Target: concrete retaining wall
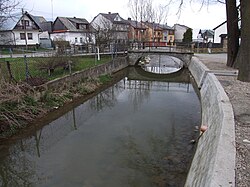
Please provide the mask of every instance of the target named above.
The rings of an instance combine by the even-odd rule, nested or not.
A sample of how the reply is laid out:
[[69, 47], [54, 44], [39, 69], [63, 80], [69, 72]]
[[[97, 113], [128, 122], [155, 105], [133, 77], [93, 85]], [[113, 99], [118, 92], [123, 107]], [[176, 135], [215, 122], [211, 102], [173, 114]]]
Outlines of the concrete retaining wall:
[[209, 129], [200, 137], [197, 147], [188, 175], [185, 186], [188, 187], [226, 187], [235, 186], [235, 157], [236, 153], [235, 144], [235, 136], [234, 117], [231, 104], [222, 86], [214, 74], [206, 72], [208, 69], [194, 56], [189, 64], [189, 68], [197, 83], [201, 87], [200, 92], [201, 96], [202, 114], [202, 124], [207, 125]]

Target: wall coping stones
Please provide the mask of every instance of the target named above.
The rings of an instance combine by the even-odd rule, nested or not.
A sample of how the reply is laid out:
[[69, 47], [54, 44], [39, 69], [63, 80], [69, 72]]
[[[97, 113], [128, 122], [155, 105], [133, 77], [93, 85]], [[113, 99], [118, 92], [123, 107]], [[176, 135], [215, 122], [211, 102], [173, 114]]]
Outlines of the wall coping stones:
[[[209, 70], [197, 57], [193, 57], [189, 65], [189, 69], [198, 85], [200, 89], [201, 96], [202, 116], [202, 124], [208, 126], [208, 129], [199, 140], [195, 154], [187, 177], [185, 186], [188, 187], [218, 187], [216, 186], [235, 187], [235, 158], [236, 154], [235, 141], [235, 127], [233, 109], [228, 97], [220, 83], [212, 71]], [[214, 73], [220, 73], [219, 71]]]

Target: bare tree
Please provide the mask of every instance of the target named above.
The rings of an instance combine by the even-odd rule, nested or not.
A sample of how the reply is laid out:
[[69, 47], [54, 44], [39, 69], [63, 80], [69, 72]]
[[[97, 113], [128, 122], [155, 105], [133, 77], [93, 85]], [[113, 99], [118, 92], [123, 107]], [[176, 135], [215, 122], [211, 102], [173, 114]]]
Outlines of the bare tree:
[[13, 33], [7, 32], [2, 31], [1, 34], [2, 37], [0, 39], [0, 45], [15, 45], [15, 43], [13, 39]]
[[161, 23], [166, 22], [167, 17], [168, 13], [168, 6], [164, 6], [160, 4], [156, 6], [154, 6], [154, 0], [129, 0], [128, 5], [130, 11], [130, 15], [132, 19], [138, 22], [143, 21], [141, 22], [149, 21], [147, 22], [152, 22]]
[[145, 2], [141, 0], [129, 0], [128, 5], [130, 13], [131, 18], [136, 21], [138, 22], [141, 18], [141, 12], [140, 8], [142, 4], [141, 3]]
[[109, 21], [104, 18], [102, 18], [99, 24], [94, 24], [92, 25], [95, 30], [95, 35], [96, 45], [101, 49], [99, 50], [103, 51], [106, 44], [107, 45], [109, 46], [115, 39], [116, 41], [116, 36], [114, 32], [116, 26]]
[[250, 18], [249, 20], [250, 14], [250, 1], [245, 0], [241, 0], [240, 2], [241, 22], [241, 43], [239, 51], [239, 53], [236, 59], [237, 63], [239, 66], [239, 74], [238, 79], [242, 81], [249, 82], [250, 82], [250, 36], [249, 32], [250, 28]]
[[0, 39], [0, 45], [14, 45], [13, 33], [8, 32], [4, 31], [9, 27], [8, 24], [8, 20], [13, 19], [13, 20], [17, 18], [16, 17], [14, 13], [16, 9], [19, 4], [19, 2], [15, 0], [0, 0], [0, 29], [2, 37]]
[[157, 7], [156, 7], [154, 16], [155, 22], [165, 24], [166, 22], [169, 10], [169, 7], [164, 5], [159, 4]]
[[227, 66], [233, 67], [236, 59], [239, 48], [239, 38], [240, 32], [239, 34], [238, 19], [238, 12], [236, 4], [236, 0], [226, 0], [226, 4], [227, 20], [227, 29], [228, 43], [227, 62]]
[[19, 3], [18, 1], [14, 0], [0, 0], [0, 29], [2, 28], [4, 24], [7, 20], [8, 19], [14, 16], [12, 14], [13, 12], [13, 10], [14, 12], [16, 8]]

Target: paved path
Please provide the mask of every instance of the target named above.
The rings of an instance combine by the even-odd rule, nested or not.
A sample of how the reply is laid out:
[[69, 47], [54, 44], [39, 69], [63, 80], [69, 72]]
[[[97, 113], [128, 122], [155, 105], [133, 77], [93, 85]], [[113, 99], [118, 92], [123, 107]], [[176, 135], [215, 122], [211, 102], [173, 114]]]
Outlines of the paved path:
[[227, 73], [222, 76], [223, 73], [215, 74], [222, 85], [230, 100], [232, 104], [234, 112], [235, 120], [236, 147], [236, 187], [250, 187], [250, 83], [241, 82], [237, 80], [237, 76], [228, 74], [228, 72], [233, 72], [237, 71], [234, 69], [226, 66], [227, 54], [194, 54], [211, 70], [221, 70], [218, 72], [227, 72]]

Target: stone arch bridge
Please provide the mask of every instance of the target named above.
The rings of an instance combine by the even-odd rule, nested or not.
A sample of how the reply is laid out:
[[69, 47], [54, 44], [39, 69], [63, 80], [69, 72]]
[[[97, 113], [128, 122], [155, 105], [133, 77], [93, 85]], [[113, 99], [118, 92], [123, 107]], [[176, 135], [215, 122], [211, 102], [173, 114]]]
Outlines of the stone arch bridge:
[[184, 67], [187, 67], [190, 62], [192, 57], [195, 54], [192, 52], [186, 52], [170, 51], [166, 51], [159, 49], [158, 51], [157, 49], [151, 50], [153, 49], [149, 50], [148, 49], [146, 50], [134, 50], [128, 51], [128, 57], [129, 65], [136, 65], [141, 58], [148, 55], [161, 55], [172, 56], [177, 58], [183, 61], [184, 65]]

